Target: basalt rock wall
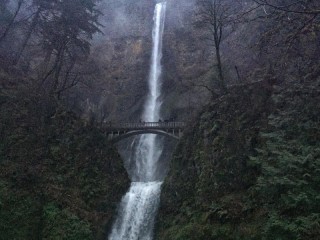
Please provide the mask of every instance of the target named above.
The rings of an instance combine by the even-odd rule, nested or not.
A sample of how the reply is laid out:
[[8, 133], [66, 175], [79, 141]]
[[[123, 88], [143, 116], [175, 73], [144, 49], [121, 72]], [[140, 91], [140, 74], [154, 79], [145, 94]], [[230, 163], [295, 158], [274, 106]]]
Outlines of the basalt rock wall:
[[[102, 2], [101, 10], [104, 14], [101, 20], [103, 25], [103, 35], [98, 35], [95, 40], [93, 55], [93, 66], [98, 71], [94, 72], [96, 85], [95, 89], [86, 95], [85, 107], [88, 113], [93, 114], [96, 118], [108, 121], [138, 121], [147, 91], [147, 84], [151, 54], [152, 40], [153, 13], [156, 1], [143, 0], [135, 1], [114, 1]], [[178, 1], [168, 0], [163, 45], [163, 83], [162, 87], [163, 95], [163, 114], [164, 118], [184, 119], [192, 111], [203, 103], [207, 96], [207, 92], [203, 89], [190, 86], [191, 80], [195, 81], [199, 78], [206, 78], [210, 67], [209, 59], [211, 55], [197, 39], [202, 35], [202, 31], [195, 31], [191, 28], [193, 5], [193, 1]]]

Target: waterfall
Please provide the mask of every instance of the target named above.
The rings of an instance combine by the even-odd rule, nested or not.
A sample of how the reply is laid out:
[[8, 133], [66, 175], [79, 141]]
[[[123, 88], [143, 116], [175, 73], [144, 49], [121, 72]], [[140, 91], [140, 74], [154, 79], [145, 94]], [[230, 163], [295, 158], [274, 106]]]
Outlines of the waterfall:
[[[123, 198], [120, 205], [120, 209], [116, 220], [114, 224], [108, 240], [151, 240], [153, 236], [153, 229], [155, 217], [159, 205], [162, 180], [156, 176], [159, 158], [162, 152], [162, 144], [155, 134], [144, 134], [138, 140], [138, 144], [135, 144], [134, 155], [134, 159], [135, 164], [132, 178], [133, 180], [129, 190]], [[161, 74], [162, 40], [164, 26], [166, 6], [166, 2], [161, 2], [156, 4], [154, 13], [153, 40], [152, 55], [150, 67], [149, 84], [149, 91], [142, 116], [142, 120], [148, 122], [155, 122], [159, 120], [161, 103], [160, 99], [161, 91], [161, 84], [160, 80]]]

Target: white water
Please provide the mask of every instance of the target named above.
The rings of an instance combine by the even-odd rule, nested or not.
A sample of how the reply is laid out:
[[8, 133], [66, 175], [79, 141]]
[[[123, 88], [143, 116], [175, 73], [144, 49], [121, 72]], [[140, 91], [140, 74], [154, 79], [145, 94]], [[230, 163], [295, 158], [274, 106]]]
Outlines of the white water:
[[[159, 158], [162, 152], [162, 144], [154, 134], [145, 134], [140, 137], [136, 146], [134, 157], [135, 164], [133, 176], [131, 176], [133, 181], [129, 190], [123, 198], [120, 205], [120, 209], [108, 240], [151, 240], [153, 237], [153, 229], [155, 217], [159, 205], [161, 186], [162, 182], [156, 176]], [[143, 113], [142, 120], [148, 122], [157, 122], [160, 117], [160, 113], [161, 101], [159, 100], [161, 93], [161, 84], [160, 80], [161, 72], [162, 43], [166, 6], [166, 2], [161, 2], [155, 5], [153, 33], [153, 41], [152, 56], [150, 68], [149, 85], [149, 92]]]

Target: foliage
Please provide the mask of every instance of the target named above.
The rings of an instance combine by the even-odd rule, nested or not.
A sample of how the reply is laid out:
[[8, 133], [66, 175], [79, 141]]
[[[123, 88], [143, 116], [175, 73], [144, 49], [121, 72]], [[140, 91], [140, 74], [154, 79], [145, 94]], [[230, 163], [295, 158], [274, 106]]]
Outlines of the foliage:
[[[264, 232], [267, 239], [274, 239], [280, 236], [284, 239], [316, 239], [320, 232], [319, 226], [319, 212], [320, 210], [318, 202], [320, 198], [319, 186], [320, 182], [319, 174], [320, 168], [320, 153], [319, 136], [320, 138], [319, 118], [316, 113], [317, 105], [317, 100], [310, 100], [306, 95], [299, 96], [299, 93], [307, 93], [303, 89], [292, 91], [288, 90], [287, 94], [293, 99], [286, 104], [290, 111], [282, 111], [277, 114], [273, 114], [269, 116], [269, 124], [272, 128], [266, 133], [260, 133], [265, 142], [264, 149], [259, 149], [259, 154], [255, 157], [255, 161], [260, 165], [262, 174], [258, 177], [257, 182], [253, 188], [253, 196], [256, 196], [265, 206], [269, 213], [269, 215]], [[283, 104], [283, 99], [276, 99], [276, 105]], [[300, 103], [309, 101], [307, 105]]]
[[[60, 210], [54, 205], [50, 203], [42, 208], [39, 205], [39, 201], [31, 196], [30, 194], [22, 194], [19, 192], [14, 193], [7, 188], [3, 182], [1, 182], [1, 206], [0, 217], [1, 215], [0, 228], [1, 234], [0, 239], [15, 239], [19, 240], [28, 239], [37, 239], [41, 236], [44, 239], [72, 239], [76, 240], [81, 239], [93, 239], [93, 233], [88, 222], [81, 220], [66, 209]], [[43, 216], [41, 216], [41, 212], [43, 212]]]
[[33, 216], [37, 213], [37, 206], [34, 200], [28, 196], [22, 197], [17, 195], [9, 190], [8, 184], [0, 180], [0, 233], [1, 231], [0, 240], [15, 239], [34, 239], [32, 235], [33, 232], [37, 232], [38, 219]]
[[309, 84], [280, 87], [272, 89], [248, 85], [244, 88], [236, 87], [227, 95], [215, 101], [202, 112], [196, 120], [192, 130], [186, 133], [185, 137], [179, 145], [173, 158], [170, 173], [164, 184], [156, 239], [295, 239], [317, 239], [319, 235], [319, 212], [320, 160], [319, 95], [319, 83], [314, 82]]
[[[31, 1], [19, 0], [16, 12], [7, 13], [10, 17], [0, 22], [0, 65], [0, 70], [6, 73], [13, 78], [15, 84], [22, 84], [22, 80], [17, 78], [22, 76], [28, 79], [27, 83], [33, 87], [33, 91], [55, 95], [58, 99], [68, 90], [74, 87], [80, 82], [87, 82], [84, 78], [84, 69], [80, 70], [90, 53], [91, 41], [94, 34], [100, 32], [98, 18], [101, 13], [96, 9], [96, 0], [65, 0], [61, 1], [51, 0], [33, 0]], [[9, 9], [4, 2], [0, 7], [2, 12], [9, 12]]]
[[92, 232], [90, 228], [90, 224], [86, 222], [81, 220], [76, 216], [75, 216], [65, 209], [61, 211], [61, 210], [54, 205], [49, 203], [48, 205], [44, 207], [43, 220], [44, 222], [43, 239], [50, 240], [50, 239], [55, 240], [53, 239], [77, 240], [81, 239], [86, 240], [90, 240], [94, 239]]
[[29, 1], [21, 0], [9, 4], [6, 0], [0, 2], [0, 155], [0, 206], [0, 239], [105, 239], [105, 233], [110, 225], [118, 203], [128, 184], [129, 180], [120, 158], [115, 149], [107, 143], [107, 139], [102, 130], [84, 121], [70, 109], [70, 103], [66, 100], [70, 95], [69, 89], [76, 86], [80, 82], [87, 82], [84, 65], [90, 53], [90, 43], [94, 34], [100, 32], [98, 20], [100, 13], [97, 9], [95, 0], [33, 0]]
[[1, 139], [0, 146], [1, 218], [0, 216], [1, 236], [7, 239], [104, 239], [106, 228], [111, 223], [116, 207], [128, 185], [129, 181], [121, 160], [113, 147], [108, 145], [106, 137], [101, 130], [79, 119], [76, 115], [54, 101], [35, 95], [26, 95], [21, 91], [18, 99], [16, 94], [3, 94], [0, 113], [1, 120], [0, 125]]

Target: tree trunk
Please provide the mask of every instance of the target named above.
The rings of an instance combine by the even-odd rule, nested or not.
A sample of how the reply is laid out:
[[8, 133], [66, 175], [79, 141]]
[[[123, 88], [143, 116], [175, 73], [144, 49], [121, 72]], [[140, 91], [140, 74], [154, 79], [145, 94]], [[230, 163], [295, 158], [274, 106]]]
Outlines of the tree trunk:
[[220, 50], [220, 45], [216, 45], [216, 54], [217, 64], [219, 80], [219, 84], [222, 91], [225, 92], [226, 90], [226, 88], [224, 78], [222, 66]]
[[40, 8], [39, 8], [36, 13], [32, 20], [32, 22], [25, 37], [22, 45], [15, 57], [12, 64], [15, 65], [17, 65], [20, 59], [22, 54], [26, 47], [36, 26], [38, 23], [41, 10]]
[[56, 67], [54, 71], [53, 86], [52, 84], [51, 94], [54, 95], [55, 95], [59, 86], [59, 81], [60, 75], [64, 62], [64, 54], [65, 50], [64, 46], [61, 46], [57, 54], [56, 65]]

